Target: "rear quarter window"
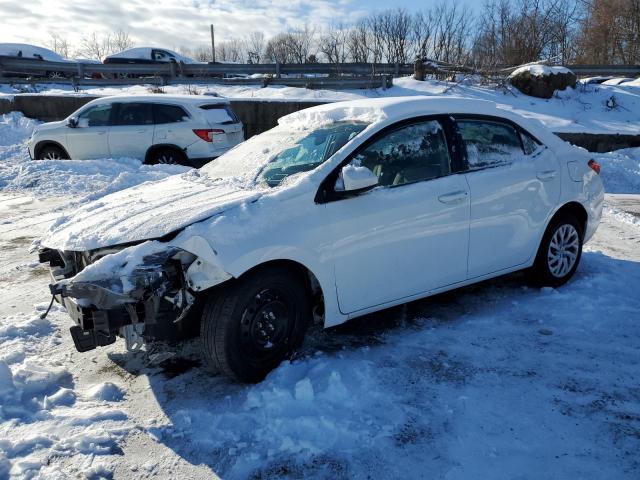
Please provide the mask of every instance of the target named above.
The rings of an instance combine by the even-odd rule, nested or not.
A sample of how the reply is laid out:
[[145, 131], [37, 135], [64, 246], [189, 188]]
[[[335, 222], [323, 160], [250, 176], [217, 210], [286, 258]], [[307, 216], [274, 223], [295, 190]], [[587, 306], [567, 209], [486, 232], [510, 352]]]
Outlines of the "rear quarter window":
[[183, 122], [188, 120], [189, 116], [182, 107], [176, 105], [154, 104], [154, 108], [155, 124], [161, 124]]
[[238, 123], [239, 120], [229, 105], [219, 104], [213, 104], [200, 106], [200, 107], [205, 117], [210, 123], [223, 124], [227, 124]]

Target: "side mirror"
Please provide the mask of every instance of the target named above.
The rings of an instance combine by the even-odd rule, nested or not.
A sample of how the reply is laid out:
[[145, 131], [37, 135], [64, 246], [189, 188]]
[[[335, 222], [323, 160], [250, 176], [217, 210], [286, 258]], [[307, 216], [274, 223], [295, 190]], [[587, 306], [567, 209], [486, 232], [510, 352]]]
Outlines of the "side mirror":
[[344, 192], [357, 193], [365, 191], [378, 185], [378, 178], [368, 167], [349, 165], [345, 165], [341, 171], [335, 187], [336, 192]]
[[67, 122], [67, 126], [71, 128], [76, 128], [77, 126], [78, 121], [77, 119], [72, 117], [73, 118], [69, 118]]

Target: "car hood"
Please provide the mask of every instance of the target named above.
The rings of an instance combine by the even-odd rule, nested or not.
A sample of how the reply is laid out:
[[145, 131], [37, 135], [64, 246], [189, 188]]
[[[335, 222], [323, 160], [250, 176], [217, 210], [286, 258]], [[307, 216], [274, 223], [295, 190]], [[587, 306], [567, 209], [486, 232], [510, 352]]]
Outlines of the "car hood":
[[54, 225], [48, 237], [42, 240], [41, 246], [62, 250], [83, 251], [159, 238], [246, 202], [256, 201], [261, 195], [260, 191], [243, 189], [232, 184], [213, 181], [195, 170], [183, 174], [170, 177], [161, 181], [144, 184], [109, 195], [83, 206], [72, 214], [61, 217]]
[[61, 127], [66, 126], [66, 120], [62, 120], [64, 121], [47, 122], [39, 125], [35, 128], [35, 132], [39, 132], [44, 131], [56, 129]]

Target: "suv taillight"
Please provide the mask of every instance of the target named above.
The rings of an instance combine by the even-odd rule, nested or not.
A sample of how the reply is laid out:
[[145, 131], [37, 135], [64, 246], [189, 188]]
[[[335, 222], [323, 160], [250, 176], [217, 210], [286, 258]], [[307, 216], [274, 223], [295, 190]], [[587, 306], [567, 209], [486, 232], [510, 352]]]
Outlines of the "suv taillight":
[[596, 160], [591, 159], [588, 163], [588, 166], [598, 174], [600, 174], [601, 168], [600, 164], [595, 161]]
[[194, 129], [193, 131], [198, 137], [207, 142], [213, 142], [215, 135], [225, 134], [225, 131], [220, 129]]

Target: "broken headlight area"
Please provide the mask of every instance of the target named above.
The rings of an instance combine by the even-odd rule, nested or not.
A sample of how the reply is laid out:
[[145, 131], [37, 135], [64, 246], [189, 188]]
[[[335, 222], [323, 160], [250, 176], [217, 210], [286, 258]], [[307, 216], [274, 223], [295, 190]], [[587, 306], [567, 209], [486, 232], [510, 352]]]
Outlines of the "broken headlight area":
[[60, 303], [64, 305], [75, 323], [71, 332], [77, 350], [82, 352], [114, 343], [117, 336], [124, 337], [128, 349], [133, 351], [139, 349], [147, 339], [161, 338], [164, 331], [181, 329], [177, 324], [186, 317], [194, 303], [195, 298], [185, 281], [185, 271], [197, 257], [173, 246], [164, 250], [146, 255], [135, 265], [115, 264], [111, 274], [101, 267], [96, 275], [88, 266], [99, 267], [93, 263], [111, 254], [117, 255], [125, 249], [112, 249], [93, 252], [61, 252], [54, 250], [40, 251], [40, 259], [50, 264], [54, 281], [50, 286], [51, 292]]

